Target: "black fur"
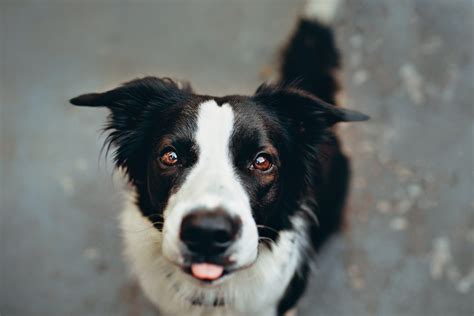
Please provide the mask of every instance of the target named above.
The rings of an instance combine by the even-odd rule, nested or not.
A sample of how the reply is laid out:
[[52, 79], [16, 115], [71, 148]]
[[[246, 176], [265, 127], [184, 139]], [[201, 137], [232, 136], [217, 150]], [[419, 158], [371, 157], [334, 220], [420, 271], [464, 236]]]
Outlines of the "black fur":
[[[336, 47], [332, 29], [315, 21], [301, 20], [296, 30], [282, 54], [281, 79], [282, 84], [293, 82], [295, 86], [312, 94], [327, 102], [335, 104], [335, 96], [339, 89], [339, 84], [336, 77], [336, 73], [341, 64], [339, 53]], [[348, 158], [343, 154], [337, 137], [331, 129], [325, 129], [325, 140], [317, 145], [316, 156], [319, 173], [313, 179], [312, 185], [315, 189], [315, 200], [317, 205], [314, 209], [319, 224], [312, 227], [311, 236], [314, 251], [318, 251], [329, 237], [340, 229], [343, 222], [345, 201], [350, 177], [350, 168]], [[294, 307], [306, 287], [309, 270], [305, 262], [299, 272], [295, 274], [286, 292], [279, 305], [279, 314], [283, 315], [285, 311]], [[360, 116], [360, 120], [368, 119], [368, 116]], [[334, 105], [333, 109], [338, 111]]]
[[341, 64], [339, 52], [336, 46], [332, 30], [328, 27], [321, 24], [315, 21], [310, 21], [301, 19], [297, 27], [296, 32], [292, 35], [286, 48], [283, 50], [281, 68], [281, 82], [286, 84], [296, 82], [298, 87], [315, 95], [329, 103], [335, 104], [335, 95], [339, 88], [339, 84], [335, 76], [335, 72], [339, 69]]
[[[106, 106], [111, 112], [106, 129], [110, 131], [106, 146], [116, 147], [114, 156], [117, 167], [126, 171], [130, 182], [137, 190], [137, 203], [142, 213], [161, 230], [162, 214], [169, 196], [178, 189], [197, 160], [199, 150], [193, 140], [198, 105], [206, 100], [213, 99], [220, 105], [227, 103], [232, 106], [235, 116], [234, 130], [231, 142], [231, 150], [235, 169], [250, 198], [253, 215], [259, 227], [259, 235], [275, 242], [280, 232], [291, 228], [290, 216], [299, 211], [311, 226], [312, 247], [305, 250], [308, 257], [322, 245], [325, 240], [340, 227], [349, 174], [349, 165], [331, 128], [336, 123], [343, 121], [358, 121], [368, 119], [365, 115], [333, 106], [325, 102], [333, 102], [338, 85], [332, 73], [339, 65], [339, 59], [330, 30], [314, 22], [302, 21], [285, 51], [280, 83], [276, 85], [262, 85], [253, 96], [238, 96], [216, 97], [195, 94], [187, 84], [184, 88], [171, 80], [149, 77], [132, 81], [108, 92], [82, 95], [71, 100], [71, 104], [83, 106]], [[298, 269], [279, 304], [279, 314], [283, 313], [295, 305], [305, 288], [309, 269], [305, 260]], [[261, 150], [268, 153], [275, 166], [269, 173], [256, 173], [248, 168]], [[164, 168], [159, 162], [160, 155], [169, 145], [179, 152], [180, 164], [177, 168]]]

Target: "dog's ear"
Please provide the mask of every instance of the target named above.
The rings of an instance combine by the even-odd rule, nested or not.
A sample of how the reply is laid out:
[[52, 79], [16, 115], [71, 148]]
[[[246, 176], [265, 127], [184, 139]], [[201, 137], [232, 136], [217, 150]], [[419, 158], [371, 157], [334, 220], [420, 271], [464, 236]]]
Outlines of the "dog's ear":
[[70, 103], [77, 106], [100, 107], [105, 107], [111, 110], [111, 115], [109, 120], [108, 129], [122, 131], [135, 129], [145, 117], [145, 113], [151, 114], [158, 109], [183, 101], [192, 94], [191, 85], [178, 83], [167, 78], [162, 79], [154, 77], [146, 77], [128, 82], [112, 90], [101, 93], [90, 93], [81, 95], [70, 100]]
[[370, 117], [360, 112], [339, 107], [328, 103], [305, 91], [293, 88], [282, 88], [277, 86], [265, 85], [261, 85], [252, 98], [259, 103], [267, 104], [277, 111], [290, 116], [299, 121], [305, 125], [312, 125], [315, 123], [320, 123], [326, 127], [329, 127], [339, 122], [365, 121]]
[[101, 106], [105, 106], [105, 104], [109, 104], [105, 98], [106, 93], [89, 93], [87, 94], [83, 94], [74, 98], [70, 99], [70, 103], [77, 106], [92, 106], [96, 107]]
[[[193, 92], [188, 82], [182, 83], [176, 82], [168, 78], [144, 77], [146, 78], [136, 79], [126, 83], [112, 90], [101, 93], [90, 93], [81, 95], [71, 99], [70, 103], [77, 106], [102, 107], [107, 107], [113, 112], [117, 110], [124, 110], [125, 104], [134, 101], [148, 101], [154, 99], [174, 99], [184, 94], [189, 94]], [[146, 106], [145, 102], [140, 102], [142, 106]]]
[[156, 121], [160, 116], [161, 110], [175, 104], [185, 101], [192, 96], [192, 91], [189, 84], [182, 84], [175, 82], [168, 78], [162, 79], [154, 77], [146, 77], [128, 82], [112, 90], [101, 93], [91, 93], [81, 95], [70, 100], [70, 103], [77, 106], [104, 107], [108, 108], [111, 112], [105, 129], [110, 132], [107, 139], [106, 144], [108, 144], [107, 151], [111, 144], [115, 145], [117, 148], [115, 155], [115, 159], [118, 166], [124, 167], [131, 156], [138, 152], [141, 145], [145, 142], [148, 130], [156, 125]]

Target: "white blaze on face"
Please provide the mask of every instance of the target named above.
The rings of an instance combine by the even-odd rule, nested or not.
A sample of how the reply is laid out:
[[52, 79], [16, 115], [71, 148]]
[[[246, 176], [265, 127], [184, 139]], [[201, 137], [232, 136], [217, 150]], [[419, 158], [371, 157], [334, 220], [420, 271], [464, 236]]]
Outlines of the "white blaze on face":
[[257, 255], [258, 237], [256, 224], [252, 216], [249, 198], [234, 170], [230, 148], [230, 143], [234, 127], [234, 114], [231, 106], [227, 103], [220, 106], [212, 99], [199, 105], [195, 141], [198, 147], [198, 160], [189, 173], [178, 191], [170, 197], [164, 213], [165, 222], [164, 227], [163, 254], [175, 262], [181, 262], [179, 232], [182, 219], [193, 210], [222, 208], [232, 216], [239, 216], [242, 221], [242, 231], [240, 236], [233, 246], [233, 256], [238, 266], [247, 265], [254, 261]]

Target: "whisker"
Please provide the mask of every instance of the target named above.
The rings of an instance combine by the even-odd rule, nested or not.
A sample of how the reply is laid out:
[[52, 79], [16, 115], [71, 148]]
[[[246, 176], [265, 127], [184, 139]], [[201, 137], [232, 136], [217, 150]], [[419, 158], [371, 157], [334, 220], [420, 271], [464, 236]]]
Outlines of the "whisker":
[[158, 225], [162, 225], [165, 223], [162, 221], [157, 221], [150, 223], [153, 225], [160, 224]]
[[[146, 231], [153, 228], [155, 229], [157, 228], [153, 225], [160, 224], [158, 225], [163, 225], [164, 223], [160, 221], [155, 221], [157, 222], [152, 222], [151, 225], [145, 228], [138, 230], [127, 230], [127, 232], [136, 233], [138, 233]], [[157, 229], [161, 232], [163, 230], [159, 229]]]
[[265, 225], [259, 225], [261, 224], [257, 225], [256, 224], [257, 228], [260, 228], [267, 229], [274, 232], [278, 234], [279, 232], [276, 230], [270, 227]]
[[272, 239], [268, 237], [262, 237], [264, 236], [258, 238], [259, 244], [260, 242], [267, 243], [269, 245], [273, 243], [274, 243], [274, 239], [273, 241]]
[[307, 215], [308, 218], [313, 221], [316, 226], [319, 226], [320, 224], [318, 219], [315, 213], [306, 205], [302, 205], [300, 209], [302, 210], [305, 215]]
[[157, 216], [161, 218], [162, 219], [164, 219], [164, 216], [162, 214], [158, 213], [152, 213], [152, 214], [144, 216], [144, 217], [148, 218]]

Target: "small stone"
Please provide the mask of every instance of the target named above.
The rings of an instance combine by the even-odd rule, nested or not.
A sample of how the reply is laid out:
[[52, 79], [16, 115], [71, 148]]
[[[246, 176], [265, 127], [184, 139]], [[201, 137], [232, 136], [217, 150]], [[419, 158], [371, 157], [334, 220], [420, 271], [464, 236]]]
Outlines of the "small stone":
[[353, 81], [355, 85], [361, 85], [365, 83], [368, 80], [369, 76], [368, 72], [365, 70], [361, 69], [356, 71], [353, 76]]
[[58, 179], [59, 183], [63, 190], [65, 194], [70, 196], [71, 195], [74, 193], [75, 189], [74, 181], [73, 180], [70, 176], [65, 175], [63, 176], [62, 176]]
[[457, 291], [463, 294], [465, 294], [469, 292], [471, 288], [474, 284], [474, 267], [469, 274], [461, 279], [458, 283], [456, 287]]
[[350, 279], [351, 286], [355, 289], [359, 290], [365, 288], [365, 281], [362, 275], [362, 273], [360, 269], [357, 265], [353, 264], [349, 266], [347, 271]]
[[407, 189], [409, 196], [413, 198], [417, 198], [422, 192], [422, 187], [416, 184], [410, 184]]
[[383, 214], [389, 213], [391, 211], [392, 207], [390, 202], [386, 200], [381, 200], [377, 202], [376, 207], [377, 211], [378, 211]]
[[360, 34], [354, 34], [349, 38], [349, 42], [352, 47], [355, 48], [360, 48], [362, 46], [363, 42], [363, 36]]
[[423, 43], [421, 45], [420, 49], [421, 53], [426, 54], [432, 54], [439, 50], [442, 46], [443, 42], [441, 38], [436, 36], [437, 37], [432, 37]]
[[397, 217], [393, 219], [392, 219], [390, 223], [390, 228], [396, 231], [401, 231], [406, 229], [408, 225], [407, 221], [405, 218], [401, 217]]
[[407, 181], [409, 178], [413, 177], [414, 174], [413, 171], [406, 167], [401, 165], [396, 165], [393, 167], [393, 171], [399, 180], [403, 182]]
[[422, 105], [424, 101], [423, 87], [422, 86], [423, 80], [421, 76], [416, 68], [414, 64], [406, 64], [401, 67], [399, 72], [408, 94], [410, 98], [415, 105]]
[[449, 239], [445, 237], [437, 237], [433, 242], [433, 246], [431, 263], [430, 268], [431, 277], [436, 280], [441, 279], [447, 266], [451, 260], [451, 256]]
[[99, 258], [100, 254], [99, 250], [97, 248], [89, 247], [91, 248], [86, 248], [83, 253], [83, 256], [87, 259], [93, 261]]

